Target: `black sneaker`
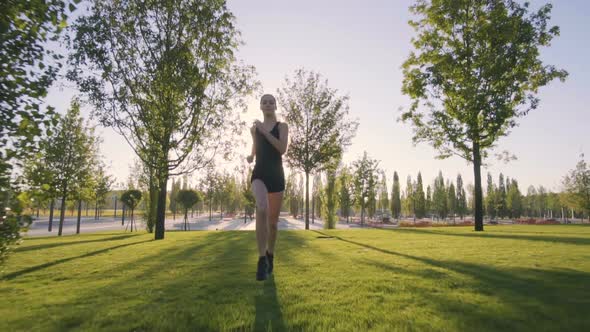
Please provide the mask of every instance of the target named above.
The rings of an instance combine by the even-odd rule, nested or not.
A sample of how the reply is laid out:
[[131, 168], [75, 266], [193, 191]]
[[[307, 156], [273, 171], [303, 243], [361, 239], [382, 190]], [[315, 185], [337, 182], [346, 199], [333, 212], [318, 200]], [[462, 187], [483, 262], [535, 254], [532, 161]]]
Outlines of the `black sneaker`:
[[268, 265], [266, 256], [260, 256], [258, 262], [256, 277], [256, 280], [260, 281], [268, 279], [267, 278], [267, 273]]
[[268, 274], [272, 274], [274, 266], [273, 259], [274, 259], [274, 255], [269, 253], [270, 252], [266, 251], [266, 256], [268, 264]]

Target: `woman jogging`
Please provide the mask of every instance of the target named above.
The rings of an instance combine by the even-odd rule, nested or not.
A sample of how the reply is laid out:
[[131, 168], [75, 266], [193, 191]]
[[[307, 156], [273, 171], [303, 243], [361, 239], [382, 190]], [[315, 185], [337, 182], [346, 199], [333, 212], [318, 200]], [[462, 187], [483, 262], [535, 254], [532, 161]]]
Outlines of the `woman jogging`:
[[276, 115], [276, 100], [271, 94], [264, 94], [260, 101], [260, 108], [263, 114], [263, 122], [256, 120], [250, 130], [253, 138], [252, 153], [246, 158], [249, 163], [256, 159], [251, 179], [252, 189], [256, 202], [256, 234], [259, 256], [256, 276], [256, 280], [265, 280], [273, 270], [274, 264], [274, 252], [277, 236], [277, 226], [285, 185], [284, 171], [282, 164], [282, 155], [286, 152], [288, 143], [288, 125], [278, 121]]

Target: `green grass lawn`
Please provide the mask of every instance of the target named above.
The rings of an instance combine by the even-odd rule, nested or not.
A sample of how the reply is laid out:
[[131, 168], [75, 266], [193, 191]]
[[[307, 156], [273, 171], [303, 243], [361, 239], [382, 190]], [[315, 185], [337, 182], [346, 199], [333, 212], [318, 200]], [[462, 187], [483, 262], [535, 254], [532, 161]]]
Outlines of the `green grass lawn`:
[[28, 238], [10, 255], [0, 279], [0, 331], [87, 330], [121, 331], [172, 330], [262, 330], [435, 331], [590, 331], [590, 227], [578, 225], [564, 226], [488, 226], [485, 233], [474, 233], [471, 228], [444, 228], [377, 230], [287, 231], [279, 233], [274, 276], [265, 282], [255, 282], [256, 249], [254, 232], [168, 232], [164, 241], [154, 241], [151, 234], [108, 233], [46, 238]]

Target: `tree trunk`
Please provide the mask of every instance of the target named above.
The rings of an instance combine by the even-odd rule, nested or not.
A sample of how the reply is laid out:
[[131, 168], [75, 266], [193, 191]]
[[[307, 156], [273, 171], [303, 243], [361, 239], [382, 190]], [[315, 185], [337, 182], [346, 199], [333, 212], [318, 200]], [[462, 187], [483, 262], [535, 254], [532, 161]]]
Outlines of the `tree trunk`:
[[134, 208], [131, 208], [130, 224], [131, 228], [131, 232], [133, 232], [134, 220]]
[[361, 228], [364, 224], [364, 209], [365, 211], [364, 205], [365, 204], [361, 203]]
[[64, 186], [63, 191], [61, 206], [60, 217], [59, 225], [58, 236], [60, 236], [62, 235], [63, 225], [65, 214], [66, 206], [67, 190], [67, 186]]
[[76, 234], [79, 234], [80, 232], [81, 215], [82, 209], [82, 201], [81, 198], [78, 202], [78, 210], [77, 223], [77, 227]]
[[113, 218], [116, 219], [117, 215], [117, 200], [115, 197], [114, 210], [114, 214]]
[[481, 182], [481, 158], [480, 151], [478, 143], [474, 142], [473, 147], [473, 153], [474, 161], [473, 159], [474, 173], [475, 191], [474, 195], [475, 201], [475, 231], [484, 231], [483, 218], [483, 198]]
[[48, 226], [48, 232], [50, 232], [52, 231], [53, 215], [54, 215], [55, 199], [53, 198], [51, 198], [50, 209], [49, 219]]
[[122, 210], [122, 226], [124, 226], [126, 211], [126, 206], [124, 203]]
[[86, 215], [86, 217], [88, 217], [89, 211], [89, 205], [87, 200], [85, 203]]
[[306, 174], [306, 179], [305, 198], [305, 229], [308, 230], [309, 230], [309, 172], [306, 171], [305, 176]]
[[163, 177], [160, 179], [159, 188], [159, 193], [157, 211], [157, 215], [155, 233], [155, 239], [158, 240], [164, 239], [165, 231], [165, 218], [166, 206], [167, 184], [168, 176], [167, 172], [163, 172], [165, 173], [160, 175]]

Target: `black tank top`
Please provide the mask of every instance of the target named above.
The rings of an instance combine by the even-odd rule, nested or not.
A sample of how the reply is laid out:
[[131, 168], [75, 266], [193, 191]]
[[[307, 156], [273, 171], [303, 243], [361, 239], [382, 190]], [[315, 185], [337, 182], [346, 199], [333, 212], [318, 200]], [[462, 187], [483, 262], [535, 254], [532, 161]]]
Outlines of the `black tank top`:
[[[278, 150], [257, 130], [255, 135], [256, 143], [256, 161], [254, 169], [254, 174], [263, 174], [267, 173], [274, 174], [278, 172], [282, 173], [282, 157]], [[278, 139], [279, 139], [279, 122], [277, 122], [270, 132], [271, 135]]]

